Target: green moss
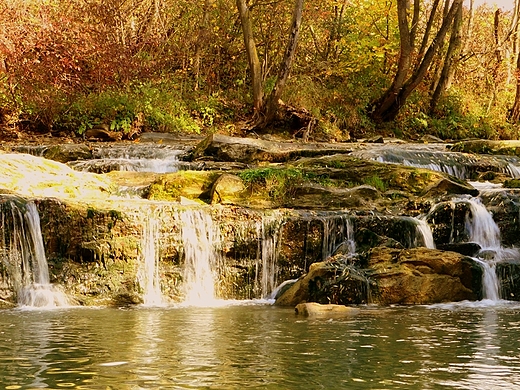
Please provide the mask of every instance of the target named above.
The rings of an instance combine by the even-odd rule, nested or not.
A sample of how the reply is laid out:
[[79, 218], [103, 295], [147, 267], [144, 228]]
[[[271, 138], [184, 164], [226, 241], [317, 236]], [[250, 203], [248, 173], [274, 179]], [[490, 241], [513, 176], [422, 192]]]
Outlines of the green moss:
[[181, 171], [179, 172], [164, 175], [151, 184], [148, 196], [149, 199], [156, 200], [177, 201], [182, 197], [193, 199], [207, 199], [209, 195], [209, 191], [213, 183], [219, 175], [219, 172]]
[[314, 183], [327, 186], [332, 183], [327, 175], [318, 175], [299, 168], [277, 168], [267, 167], [265, 168], [249, 169], [239, 173], [238, 175], [251, 190], [252, 192], [267, 193], [270, 198], [277, 200], [282, 199], [293, 194], [296, 187], [300, 186], [306, 183]]
[[364, 178], [364, 183], [368, 185], [370, 185], [374, 187], [378, 190], [382, 192], [386, 191], [388, 187], [388, 184], [383, 181], [379, 176], [376, 175]]
[[510, 180], [506, 180], [504, 183], [504, 187], [509, 188], [520, 188], [520, 179], [512, 179]]

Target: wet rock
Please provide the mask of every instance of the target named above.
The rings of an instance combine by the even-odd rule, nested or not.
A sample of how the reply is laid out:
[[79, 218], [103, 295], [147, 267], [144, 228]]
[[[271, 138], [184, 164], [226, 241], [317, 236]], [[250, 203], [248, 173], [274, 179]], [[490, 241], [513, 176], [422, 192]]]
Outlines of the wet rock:
[[469, 141], [464, 141], [454, 144], [451, 148], [452, 151], [458, 152], [482, 154], [505, 155], [516, 156], [520, 156], [520, 140], [471, 140]]
[[307, 303], [303, 303], [299, 304], [295, 307], [295, 311], [297, 315], [302, 315], [308, 317], [339, 317], [355, 315], [359, 312], [359, 308], [348, 307], [343, 305], [329, 304], [322, 304], [311, 302]]
[[196, 146], [192, 154], [192, 159], [201, 159], [212, 158], [218, 161], [229, 161], [249, 164], [260, 162], [284, 162], [302, 156], [316, 156], [340, 153], [350, 153], [352, 149], [342, 144], [324, 144], [276, 142], [258, 139], [233, 137], [216, 134], [212, 134]]
[[331, 261], [313, 263], [309, 268], [309, 272], [290, 287], [276, 300], [275, 305], [282, 306], [294, 306], [303, 302], [310, 302], [342, 304], [356, 304], [367, 303], [368, 293], [368, 287], [367, 280], [354, 268], [343, 263], [333, 260]]
[[445, 252], [433, 249], [417, 248], [402, 250], [386, 248], [374, 248], [370, 255], [368, 266], [370, 270], [369, 276], [376, 286], [371, 292], [373, 302], [387, 305], [392, 304], [430, 304], [444, 302], [453, 302], [465, 300], [476, 300], [482, 298], [482, 270], [474, 260], [454, 252]]
[[286, 200], [286, 207], [317, 209], [337, 209], [359, 207], [370, 204], [381, 197], [379, 191], [372, 186], [364, 185], [349, 189], [337, 188], [329, 188], [321, 186], [309, 184], [304, 184], [296, 189], [292, 197]]
[[103, 141], [107, 142], [120, 141], [123, 135], [122, 132], [110, 131], [109, 126], [105, 124], [95, 125], [92, 129], [87, 129], [84, 134], [85, 139], [89, 141]]
[[227, 174], [223, 174], [215, 181], [211, 189], [210, 198], [211, 205], [217, 203], [224, 204], [236, 204], [240, 198], [243, 198], [246, 187], [242, 179], [235, 175]]
[[511, 300], [516, 301], [520, 301], [520, 264], [516, 262], [501, 262], [496, 265], [496, 272], [499, 279], [501, 287], [500, 296], [501, 299]]
[[478, 254], [481, 249], [480, 245], [476, 243], [450, 243], [446, 244], [437, 245], [437, 249], [445, 251], [451, 251], [456, 252], [465, 256], [473, 257]]
[[421, 137], [420, 140], [423, 143], [444, 143], [444, 140], [441, 139], [432, 135], [425, 135]]
[[474, 196], [478, 196], [480, 192], [471, 185], [466, 182], [461, 181], [450, 178], [444, 178], [426, 188], [422, 195], [425, 197], [433, 197], [447, 195], [464, 194], [468, 194]]
[[91, 159], [92, 157], [92, 153], [90, 149], [87, 145], [83, 144], [60, 144], [58, 145], [53, 145], [48, 147], [43, 151], [42, 156], [49, 159], [63, 163], [66, 163], [71, 161]]

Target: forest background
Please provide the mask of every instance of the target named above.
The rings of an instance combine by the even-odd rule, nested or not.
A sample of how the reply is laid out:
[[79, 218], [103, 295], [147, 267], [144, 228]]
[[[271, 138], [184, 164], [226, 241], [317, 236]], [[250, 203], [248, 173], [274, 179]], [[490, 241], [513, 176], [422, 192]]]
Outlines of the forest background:
[[[517, 139], [520, 134], [520, 65], [519, 0], [513, 0], [510, 8], [474, 4], [472, 0], [322, 0], [318, 1], [288, 0], [206, 0], [197, 2], [185, 0], [4, 0], [0, 7], [0, 139], [17, 139], [29, 132], [51, 133], [55, 135], [80, 135], [100, 126], [129, 138], [141, 131], [196, 133], [221, 132], [238, 136], [260, 130], [282, 135], [322, 141], [341, 141], [378, 134], [413, 139], [428, 134], [451, 140], [466, 138]], [[257, 97], [275, 98], [276, 115], [265, 124], [266, 104]]]

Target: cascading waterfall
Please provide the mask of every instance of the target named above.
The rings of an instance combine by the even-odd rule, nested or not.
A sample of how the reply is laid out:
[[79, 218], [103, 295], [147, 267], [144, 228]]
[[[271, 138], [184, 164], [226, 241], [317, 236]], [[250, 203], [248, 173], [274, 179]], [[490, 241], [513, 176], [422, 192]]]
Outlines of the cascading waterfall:
[[153, 216], [149, 216], [143, 225], [143, 230], [141, 240], [141, 265], [138, 274], [138, 281], [143, 291], [143, 302], [145, 306], [159, 306], [164, 304], [164, 298], [161, 291], [159, 271], [159, 252], [157, 246], [160, 238], [159, 229], [159, 221]]
[[419, 236], [422, 238], [422, 244], [427, 248], [431, 249], [435, 249], [436, 247], [433, 236], [432, 231], [426, 220], [419, 218], [414, 218], [414, 222], [416, 223], [416, 237]]
[[256, 273], [255, 277], [257, 288], [260, 292], [262, 298], [268, 298], [277, 289], [277, 261], [279, 250], [279, 245], [282, 223], [280, 218], [275, 216], [263, 216], [262, 221], [257, 224], [257, 234], [259, 247], [257, 251], [256, 269]]
[[[41, 231], [39, 214], [35, 204], [31, 202], [21, 205], [19, 201], [9, 200], [2, 208], [3, 252], [2, 260], [9, 272], [17, 293], [17, 301], [20, 306], [28, 307], [51, 308], [60, 307], [69, 305], [67, 297], [58, 287], [51, 284]], [[10, 237], [5, 236], [9, 230]]]
[[[496, 264], [507, 257], [507, 251], [501, 247], [500, 236], [500, 232], [490, 213], [478, 198], [467, 200], [471, 211], [466, 216], [465, 226], [469, 236], [469, 241], [479, 244], [482, 248], [476, 260], [479, 262], [483, 269], [483, 278], [484, 298], [493, 301], [499, 300], [499, 283], [496, 271]], [[489, 260], [482, 257], [487, 254], [493, 254]]]
[[345, 246], [343, 253], [344, 252], [349, 255], [354, 255], [356, 251], [354, 237], [354, 231], [350, 216], [342, 214], [344, 215], [337, 215], [329, 217], [323, 219], [324, 229], [322, 251], [322, 259], [325, 260], [329, 257], [335, 254], [340, 247]]
[[209, 306], [214, 305], [217, 300], [216, 296], [217, 270], [220, 264], [218, 251], [216, 249], [216, 245], [221, 242], [219, 232], [212, 219], [210, 214], [204, 210], [198, 209], [191, 209], [180, 212], [180, 218], [182, 225], [182, 237], [184, 248], [185, 265], [184, 276], [185, 304], [197, 306]]

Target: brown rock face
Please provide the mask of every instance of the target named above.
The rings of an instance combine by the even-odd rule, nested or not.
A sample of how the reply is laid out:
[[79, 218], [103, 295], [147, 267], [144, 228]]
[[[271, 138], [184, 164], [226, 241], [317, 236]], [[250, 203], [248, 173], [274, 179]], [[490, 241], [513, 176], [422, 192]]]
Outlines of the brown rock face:
[[372, 271], [371, 278], [377, 286], [373, 293], [372, 298], [375, 302], [383, 304], [427, 304], [481, 299], [481, 288], [482, 270], [472, 259], [454, 252], [445, 252], [433, 249], [417, 248], [403, 250], [388, 248], [374, 248], [370, 254], [369, 267]]

